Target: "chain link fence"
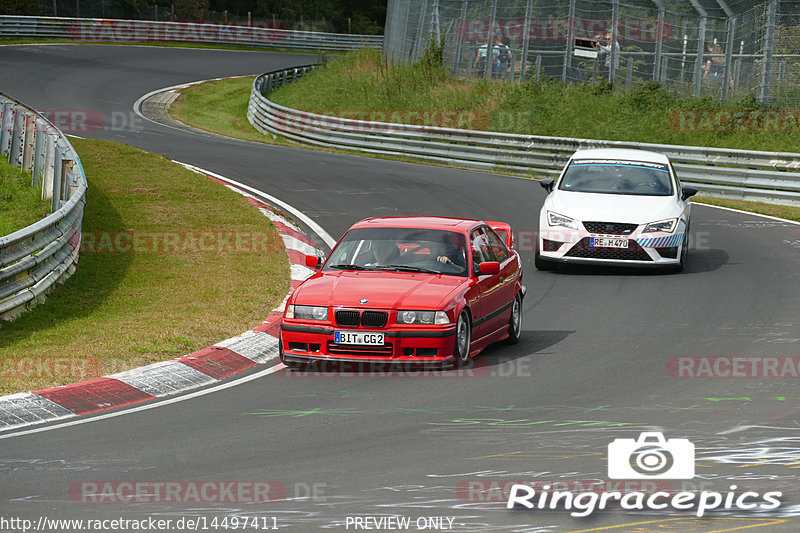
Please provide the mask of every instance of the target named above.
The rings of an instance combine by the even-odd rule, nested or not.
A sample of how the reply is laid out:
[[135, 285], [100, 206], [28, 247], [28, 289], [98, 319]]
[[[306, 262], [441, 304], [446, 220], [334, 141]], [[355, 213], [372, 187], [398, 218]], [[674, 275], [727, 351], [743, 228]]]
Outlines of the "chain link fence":
[[576, 83], [596, 83], [602, 80], [624, 87], [653, 80], [682, 94], [707, 96], [720, 100], [754, 95], [760, 102], [778, 104], [800, 100], [797, 80], [800, 73], [800, 4], [775, 0], [681, 0], [667, 3], [661, 0], [607, 1], [571, 0], [389, 0], [385, 33], [385, 53], [393, 61], [414, 61], [433, 42], [443, 42], [443, 60], [454, 76], [518, 80], [549, 78]]

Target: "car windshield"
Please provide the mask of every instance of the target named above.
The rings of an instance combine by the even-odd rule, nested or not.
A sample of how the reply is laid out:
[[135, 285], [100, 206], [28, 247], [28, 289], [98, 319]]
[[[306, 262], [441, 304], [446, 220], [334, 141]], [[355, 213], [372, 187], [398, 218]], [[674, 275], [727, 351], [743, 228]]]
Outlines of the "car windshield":
[[559, 190], [575, 192], [654, 196], [669, 196], [673, 194], [673, 186], [668, 168], [665, 164], [649, 162], [583, 159], [585, 160], [573, 160], [567, 169], [558, 186]]
[[414, 228], [380, 228], [359, 228], [348, 231], [331, 253], [322, 270], [326, 271], [345, 270], [368, 270], [429, 273], [460, 276], [467, 276], [467, 263], [466, 240], [463, 234], [452, 231]]

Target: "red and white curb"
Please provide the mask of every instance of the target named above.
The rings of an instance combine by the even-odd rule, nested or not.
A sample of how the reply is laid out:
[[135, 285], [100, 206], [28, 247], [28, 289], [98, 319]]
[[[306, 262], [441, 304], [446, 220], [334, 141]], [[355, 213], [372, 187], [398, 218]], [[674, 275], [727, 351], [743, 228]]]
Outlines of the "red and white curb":
[[[109, 410], [181, 393], [215, 383], [257, 365], [274, 361], [278, 355], [278, 329], [285, 303], [292, 291], [314, 271], [305, 266], [304, 255], [323, 255], [315, 242], [306, 236], [300, 228], [275, 209], [245, 190], [250, 187], [233, 185], [226, 178], [192, 166], [179, 163], [185, 167], [208, 177], [243, 195], [266, 216], [270, 219], [282, 238], [290, 261], [291, 275], [291, 288], [281, 305], [273, 310], [265, 320], [251, 330], [191, 354], [172, 360], [156, 363], [139, 368], [78, 383], [0, 397], [0, 431]], [[330, 246], [333, 239], [313, 222], [310, 226]], [[293, 213], [306, 221], [306, 217], [292, 208]]]

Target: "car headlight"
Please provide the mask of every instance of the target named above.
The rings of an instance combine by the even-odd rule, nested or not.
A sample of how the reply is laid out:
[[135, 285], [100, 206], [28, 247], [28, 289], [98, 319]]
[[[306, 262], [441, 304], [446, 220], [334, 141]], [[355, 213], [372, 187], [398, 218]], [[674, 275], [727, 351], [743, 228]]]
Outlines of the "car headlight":
[[406, 310], [399, 310], [397, 316], [397, 324], [436, 324], [438, 325], [451, 323], [447, 314], [443, 311], [428, 311]]
[[677, 226], [677, 217], [672, 219], [668, 219], [647, 224], [642, 233], [664, 232], [668, 233], [672, 233]]
[[577, 221], [571, 218], [551, 211], [547, 211], [547, 218], [549, 226], [554, 226], [565, 227], [576, 230], [578, 229], [578, 225]]
[[316, 320], [324, 321], [328, 319], [328, 308], [320, 306], [288, 305], [286, 309], [285, 317], [291, 319]]

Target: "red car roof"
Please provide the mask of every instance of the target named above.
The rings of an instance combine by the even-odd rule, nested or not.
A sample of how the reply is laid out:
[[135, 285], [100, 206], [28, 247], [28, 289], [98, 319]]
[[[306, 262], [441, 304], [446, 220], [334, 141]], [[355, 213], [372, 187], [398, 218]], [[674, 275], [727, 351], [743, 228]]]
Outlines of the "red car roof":
[[353, 225], [351, 229], [357, 228], [376, 227], [410, 227], [415, 228], [465, 231], [483, 222], [478, 220], [446, 217], [426, 216], [391, 216], [389, 217], [374, 217], [363, 220]]

